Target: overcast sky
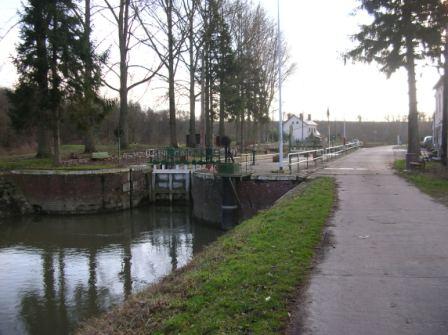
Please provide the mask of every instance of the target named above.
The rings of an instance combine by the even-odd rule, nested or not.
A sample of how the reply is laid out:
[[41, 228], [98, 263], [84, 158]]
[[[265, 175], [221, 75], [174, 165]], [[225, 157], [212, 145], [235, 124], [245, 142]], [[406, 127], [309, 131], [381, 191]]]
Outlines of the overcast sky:
[[[361, 21], [367, 17], [350, 15], [357, 4], [357, 0], [326, 0], [320, 1], [298, 0], [280, 0], [281, 27], [283, 32], [283, 37], [289, 45], [291, 59], [297, 66], [295, 73], [285, 82], [283, 97], [283, 113], [300, 113], [311, 114], [314, 120], [326, 119], [326, 110], [329, 106], [331, 120], [356, 120], [359, 114], [363, 120], [384, 120], [387, 116], [396, 118], [407, 114], [408, 107], [406, 74], [403, 70], [395, 74], [389, 79], [378, 71], [377, 65], [350, 64], [344, 65], [340, 55], [352, 45], [350, 35], [356, 32]], [[419, 111], [432, 115], [434, 108], [434, 96], [433, 87], [440, 75], [433, 67], [421, 65], [417, 71], [419, 106]], [[0, 43], [0, 86], [12, 86], [17, 79], [11, 60], [18, 37], [18, 29], [13, 29]], [[154, 83], [149, 87], [142, 87], [134, 91], [130, 97], [156, 110], [166, 108], [166, 99], [154, 98], [163, 94], [160, 84]], [[17, 19], [16, 13], [20, 6], [21, 0], [0, 0], [0, 38]], [[273, 18], [277, 18], [277, 0], [258, 0]], [[278, 102], [274, 102], [273, 113], [277, 119]], [[188, 106], [179, 100], [179, 107], [187, 110]], [[105, 34], [112, 33], [110, 29]]]

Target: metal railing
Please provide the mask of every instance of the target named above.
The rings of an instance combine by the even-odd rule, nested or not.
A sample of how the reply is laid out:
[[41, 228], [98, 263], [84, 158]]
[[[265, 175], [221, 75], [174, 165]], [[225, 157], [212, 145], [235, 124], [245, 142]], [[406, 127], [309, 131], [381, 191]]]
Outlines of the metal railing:
[[356, 149], [361, 146], [361, 142], [353, 142], [353, 143], [325, 148], [312, 150], [294, 152], [288, 153], [288, 164], [289, 172], [292, 173], [293, 166], [297, 166], [297, 173], [300, 169], [300, 165], [306, 164], [306, 169], [308, 169], [311, 161], [316, 166], [318, 161], [320, 160], [324, 162], [348, 152]]
[[[196, 169], [202, 166], [210, 167], [225, 160], [224, 149], [185, 148], [160, 148], [156, 149], [147, 149], [146, 151], [129, 153], [124, 153], [122, 158], [132, 161], [138, 158], [158, 168], [159, 167], [173, 168], [179, 165], [187, 165], [192, 169]], [[318, 161], [324, 162], [362, 146], [362, 142], [353, 142], [345, 145], [341, 145], [324, 148], [299, 150], [290, 152], [283, 159], [284, 166], [288, 168], [291, 174], [296, 166], [297, 172], [301, 169], [308, 169], [313, 162], [316, 167]], [[237, 148], [232, 148], [231, 151], [233, 155], [234, 162], [240, 165], [241, 171], [250, 172], [257, 171], [258, 166], [267, 163], [278, 163], [278, 153], [270, 153], [257, 155], [255, 150], [247, 153], [238, 153]]]

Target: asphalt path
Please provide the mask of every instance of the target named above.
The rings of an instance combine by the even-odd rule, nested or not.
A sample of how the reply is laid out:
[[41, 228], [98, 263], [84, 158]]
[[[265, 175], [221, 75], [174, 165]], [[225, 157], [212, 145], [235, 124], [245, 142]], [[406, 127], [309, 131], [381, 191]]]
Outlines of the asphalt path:
[[395, 157], [404, 153], [389, 147], [380, 147], [360, 150], [331, 163], [317, 173], [335, 176], [338, 186], [338, 206], [329, 224], [327, 235], [331, 238], [322, 259], [316, 267], [294, 315], [287, 334], [340, 335], [360, 334], [364, 335], [413, 334], [448, 334], [448, 208], [436, 202], [394, 173], [390, 167]]

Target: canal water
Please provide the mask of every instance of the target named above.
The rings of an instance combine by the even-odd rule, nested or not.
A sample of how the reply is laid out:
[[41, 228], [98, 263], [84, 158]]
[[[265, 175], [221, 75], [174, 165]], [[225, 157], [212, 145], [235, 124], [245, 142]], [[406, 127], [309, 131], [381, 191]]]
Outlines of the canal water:
[[80, 321], [105, 311], [122, 302], [131, 294], [140, 290], [174, 270], [187, 264], [198, 251], [222, 234], [221, 230], [193, 221], [188, 207], [150, 207], [131, 211], [101, 215], [66, 217], [41, 216], [2, 221], [0, 225], [0, 335], [21, 334], [68, 334], [74, 330]]

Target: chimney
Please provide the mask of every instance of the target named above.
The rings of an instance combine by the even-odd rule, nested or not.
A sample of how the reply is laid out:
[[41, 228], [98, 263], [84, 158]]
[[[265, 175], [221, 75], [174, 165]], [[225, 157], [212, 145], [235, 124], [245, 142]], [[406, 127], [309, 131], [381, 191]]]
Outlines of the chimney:
[[308, 121], [311, 121], [311, 114], [308, 114]]
[[304, 117], [303, 113], [300, 113], [300, 117], [299, 117], [302, 122], [303, 120], [303, 115]]

